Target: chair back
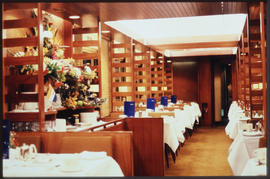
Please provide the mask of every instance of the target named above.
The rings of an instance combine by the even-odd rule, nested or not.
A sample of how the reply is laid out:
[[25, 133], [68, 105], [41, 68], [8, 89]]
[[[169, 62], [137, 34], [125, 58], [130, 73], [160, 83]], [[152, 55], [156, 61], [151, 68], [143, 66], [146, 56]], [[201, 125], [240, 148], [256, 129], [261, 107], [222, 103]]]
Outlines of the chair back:
[[62, 138], [62, 142], [60, 146], [60, 153], [79, 153], [85, 151], [93, 151], [97, 152], [102, 151], [108, 152], [107, 153], [108, 156], [112, 156], [112, 137], [110, 136], [66, 136]]

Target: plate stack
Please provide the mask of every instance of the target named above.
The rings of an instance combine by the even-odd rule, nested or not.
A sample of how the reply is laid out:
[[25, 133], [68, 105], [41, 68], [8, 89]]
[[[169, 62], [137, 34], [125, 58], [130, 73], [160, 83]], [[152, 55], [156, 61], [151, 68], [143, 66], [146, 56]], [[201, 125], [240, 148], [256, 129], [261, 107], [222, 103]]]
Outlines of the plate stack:
[[97, 118], [99, 117], [99, 112], [97, 111], [93, 112], [81, 112], [80, 115], [80, 119], [81, 123], [84, 123], [93, 124], [97, 122]]

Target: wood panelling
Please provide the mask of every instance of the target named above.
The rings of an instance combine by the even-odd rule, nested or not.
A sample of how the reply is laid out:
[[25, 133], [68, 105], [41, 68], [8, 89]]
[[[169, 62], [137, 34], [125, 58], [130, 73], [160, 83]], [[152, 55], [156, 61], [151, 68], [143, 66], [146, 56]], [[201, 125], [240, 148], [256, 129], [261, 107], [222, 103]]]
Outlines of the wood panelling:
[[211, 67], [211, 61], [209, 60], [203, 60], [198, 62], [198, 101], [200, 106], [202, 106], [202, 103], [207, 103], [208, 105], [208, 111], [205, 116], [205, 120], [201, 120], [201, 124], [205, 126], [210, 126], [212, 123], [212, 86]]
[[173, 90], [178, 99], [187, 100], [193, 100], [197, 101], [198, 88], [197, 87], [197, 62], [173, 62], [173, 80], [174, 88]]
[[126, 120], [126, 126], [127, 130], [133, 131], [134, 157], [134, 170], [135, 176], [164, 176], [164, 162], [163, 158], [164, 154], [163, 145], [164, 145], [163, 140], [163, 118], [130, 118]]

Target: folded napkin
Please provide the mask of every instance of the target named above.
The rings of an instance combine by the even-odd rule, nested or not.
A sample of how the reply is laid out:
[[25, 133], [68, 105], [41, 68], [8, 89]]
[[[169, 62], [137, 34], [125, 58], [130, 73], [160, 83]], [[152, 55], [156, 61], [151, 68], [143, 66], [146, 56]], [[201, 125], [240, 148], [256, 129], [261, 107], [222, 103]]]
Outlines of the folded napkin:
[[253, 131], [249, 132], [247, 131], [243, 131], [243, 135], [248, 136], [258, 136], [262, 135], [262, 132], [260, 131]]
[[84, 151], [80, 153], [79, 156], [80, 158], [88, 160], [93, 160], [102, 159], [106, 157], [107, 157], [107, 153], [105, 152], [96, 152]]

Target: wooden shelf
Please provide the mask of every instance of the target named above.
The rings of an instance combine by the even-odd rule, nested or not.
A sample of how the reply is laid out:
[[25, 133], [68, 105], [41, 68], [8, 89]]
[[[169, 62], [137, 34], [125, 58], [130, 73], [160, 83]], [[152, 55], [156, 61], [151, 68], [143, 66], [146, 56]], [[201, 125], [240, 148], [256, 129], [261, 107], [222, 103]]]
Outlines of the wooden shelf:
[[[12, 121], [16, 121], [33, 122], [40, 122], [38, 115], [39, 115], [39, 112], [7, 112], [6, 114], [6, 118]], [[45, 116], [55, 115], [56, 117], [57, 111], [47, 111], [49, 112], [45, 112]]]

